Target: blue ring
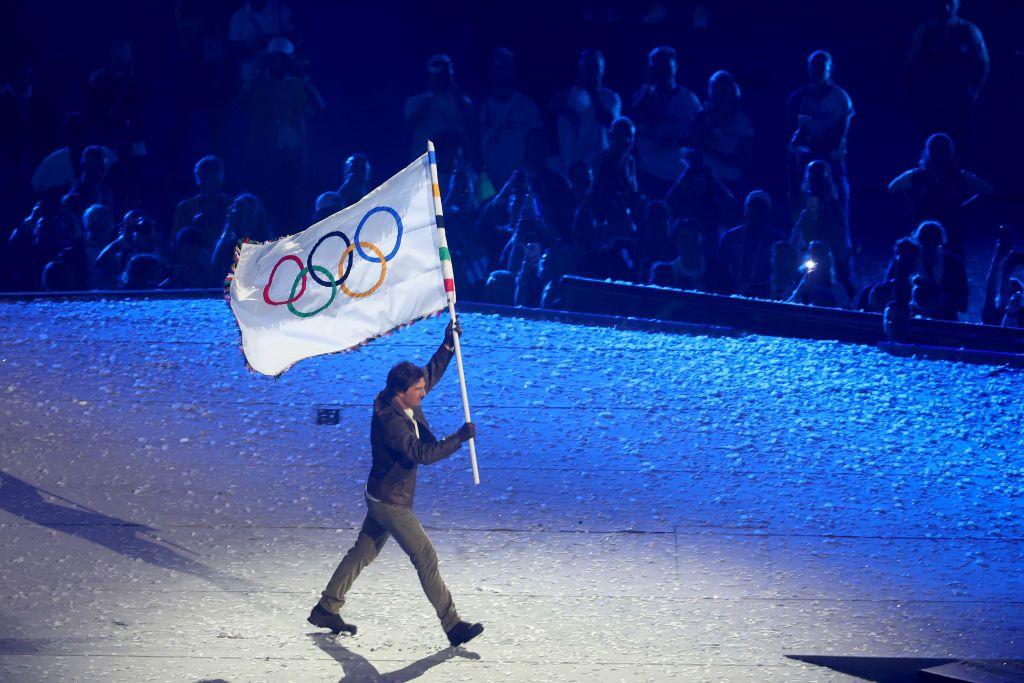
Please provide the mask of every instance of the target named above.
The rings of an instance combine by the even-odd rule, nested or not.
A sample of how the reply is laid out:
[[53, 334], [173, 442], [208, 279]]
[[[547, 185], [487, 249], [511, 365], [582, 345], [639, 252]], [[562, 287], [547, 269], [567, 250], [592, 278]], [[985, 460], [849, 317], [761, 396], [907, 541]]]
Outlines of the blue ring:
[[314, 281], [324, 287], [335, 287], [345, 282], [351, 271], [353, 263], [352, 253], [348, 252], [348, 262], [345, 270], [343, 274], [339, 274], [339, 279], [335, 282], [332, 275], [332, 282], [328, 282], [316, 275], [315, 270], [316, 266], [312, 263], [312, 259], [316, 251], [325, 240], [333, 236], [339, 237], [346, 243], [346, 250], [351, 244], [348, 238], [343, 232], [338, 231], [334, 231], [325, 234], [317, 241], [315, 245], [309, 253], [306, 260], [306, 268]]
[[373, 263], [379, 263], [380, 259], [376, 257], [370, 257], [363, 251], [360, 245], [360, 231], [369, 217], [375, 213], [383, 211], [389, 213], [394, 219], [398, 229], [396, 242], [392, 250], [384, 259], [386, 262], [391, 260], [399, 250], [403, 233], [403, 227], [401, 219], [398, 213], [392, 208], [385, 206], [378, 206], [368, 211], [361, 220], [354, 234], [352, 241], [355, 245], [355, 250], [363, 259]]

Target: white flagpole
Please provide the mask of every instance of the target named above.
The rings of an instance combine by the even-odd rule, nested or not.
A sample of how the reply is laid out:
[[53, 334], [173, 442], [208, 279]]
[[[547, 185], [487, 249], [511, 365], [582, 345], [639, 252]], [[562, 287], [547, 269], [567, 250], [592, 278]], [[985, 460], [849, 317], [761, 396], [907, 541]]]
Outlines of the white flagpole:
[[[440, 250], [442, 270], [447, 298], [449, 312], [453, 327], [456, 319], [455, 310], [455, 299], [454, 276], [446, 238], [436, 163], [434, 145], [429, 139], [427, 143], [429, 165], [431, 177]], [[453, 336], [465, 421], [471, 422], [470, 412], [461, 351], [460, 336], [457, 332]], [[475, 439], [469, 439], [469, 446], [474, 484], [479, 485], [480, 481], [476, 457], [475, 444]]]

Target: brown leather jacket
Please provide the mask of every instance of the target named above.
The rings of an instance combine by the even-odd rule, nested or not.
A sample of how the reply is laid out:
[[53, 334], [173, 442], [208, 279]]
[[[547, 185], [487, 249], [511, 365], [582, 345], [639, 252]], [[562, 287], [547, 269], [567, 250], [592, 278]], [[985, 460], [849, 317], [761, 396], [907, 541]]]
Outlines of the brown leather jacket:
[[[371, 427], [372, 464], [367, 484], [367, 493], [386, 503], [411, 508], [413, 503], [418, 465], [433, 463], [451, 455], [460, 448], [462, 442], [455, 433], [438, 441], [431, 431], [421, 407], [414, 408], [414, 416], [420, 429], [418, 440], [412, 423], [398, 405], [382, 391], [375, 397]], [[442, 343], [425, 367], [425, 388], [428, 394], [443, 375], [453, 355]]]

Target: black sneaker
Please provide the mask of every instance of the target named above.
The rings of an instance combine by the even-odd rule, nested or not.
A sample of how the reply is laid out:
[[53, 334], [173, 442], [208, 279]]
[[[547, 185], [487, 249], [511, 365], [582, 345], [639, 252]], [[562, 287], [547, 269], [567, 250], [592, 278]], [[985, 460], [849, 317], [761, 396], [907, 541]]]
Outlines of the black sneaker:
[[357, 627], [353, 624], [348, 624], [337, 614], [332, 613], [323, 608], [321, 605], [317, 604], [313, 609], [307, 619], [308, 622], [315, 626], [329, 629], [335, 634], [345, 631], [351, 635], [355, 635], [357, 631]]
[[460, 621], [447, 632], [447, 636], [451, 646], [456, 647], [470, 641], [483, 632], [484, 628], [482, 624]]

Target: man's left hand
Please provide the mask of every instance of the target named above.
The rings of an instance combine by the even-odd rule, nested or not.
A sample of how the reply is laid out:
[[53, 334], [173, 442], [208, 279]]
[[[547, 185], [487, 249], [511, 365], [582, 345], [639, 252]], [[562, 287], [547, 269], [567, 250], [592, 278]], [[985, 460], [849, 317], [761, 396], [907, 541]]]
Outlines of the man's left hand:
[[450, 349], [454, 349], [454, 334], [457, 333], [461, 339], [462, 334], [462, 330], [460, 322], [456, 319], [454, 323], [454, 331], [453, 333], [453, 323], [449, 322], [446, 328], [444, 338], [444, 344]]

